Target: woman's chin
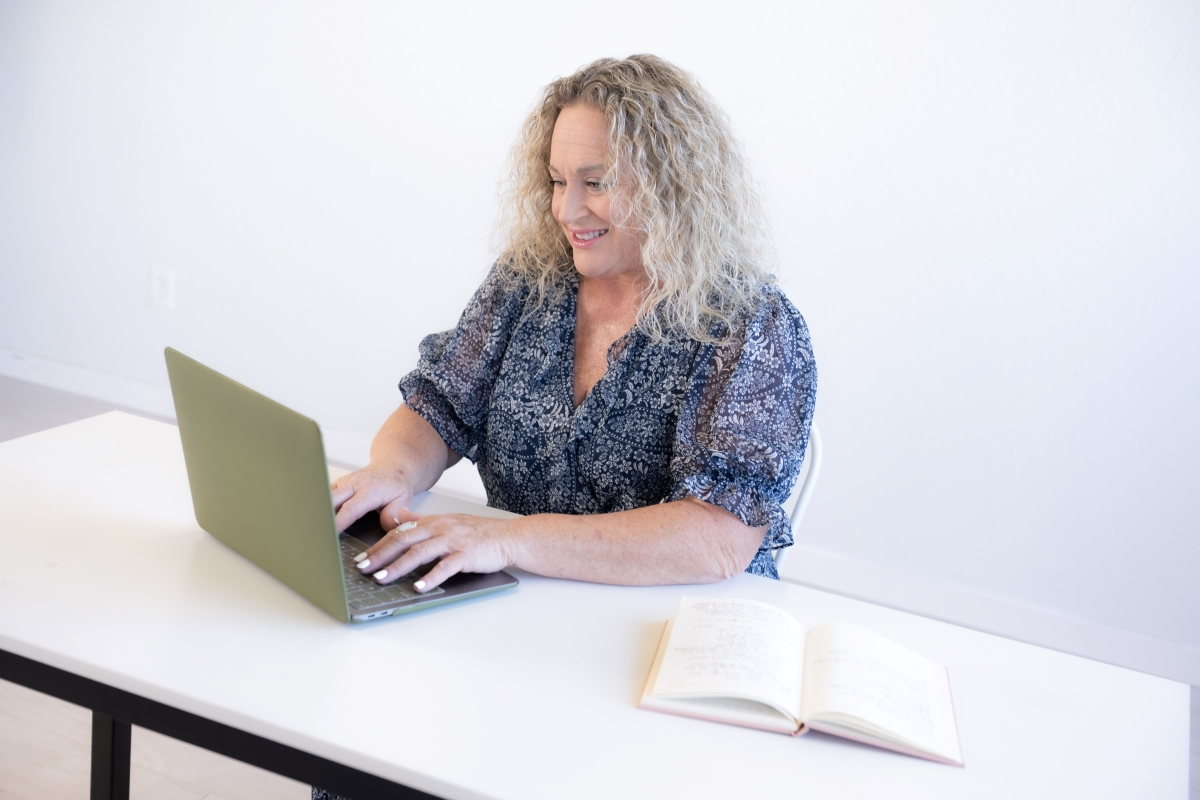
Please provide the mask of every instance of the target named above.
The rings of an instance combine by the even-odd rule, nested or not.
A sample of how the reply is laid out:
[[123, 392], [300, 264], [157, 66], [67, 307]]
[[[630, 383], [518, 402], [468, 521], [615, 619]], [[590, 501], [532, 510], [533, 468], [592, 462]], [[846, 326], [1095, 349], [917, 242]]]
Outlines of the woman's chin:
[[580, 276], [597, 279], [605, 279], [618, 277], [640, 270], [640, 264], [634, 263], [623, 263], [619, 260], [609, 257], [604, 254], [590, 252], [586, 250], [574, 249], [574, 265]]

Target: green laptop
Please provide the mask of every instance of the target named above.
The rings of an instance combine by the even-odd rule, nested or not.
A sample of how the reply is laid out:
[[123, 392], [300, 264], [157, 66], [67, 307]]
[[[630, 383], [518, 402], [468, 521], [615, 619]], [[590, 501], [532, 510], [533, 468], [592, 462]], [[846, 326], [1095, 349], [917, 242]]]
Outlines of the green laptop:
[[[376, 513], [369, 513], [338, 537], [321, 433], [317, 423], [168, 347], [165, 354], [197, 521], [203, 529], [332, 616], [344, 622], [359, 622], [395, 615], [515, 586], [519, 581], [507, 572], [458, 574], [435, 589], [420, 594], [411, 585], [427, 567], [384, 587], [358, 572], [353, 559], [385, 535]], [[468, 513], [496, 517], [514, 517], [510, 512], [424, 492], [415, 498], [411, 508], [419, 513]]]

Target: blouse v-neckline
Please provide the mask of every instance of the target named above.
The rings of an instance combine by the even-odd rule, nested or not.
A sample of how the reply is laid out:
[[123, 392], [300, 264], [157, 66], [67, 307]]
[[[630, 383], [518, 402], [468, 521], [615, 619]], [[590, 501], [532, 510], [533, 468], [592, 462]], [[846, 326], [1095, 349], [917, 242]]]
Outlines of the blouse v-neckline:
[[574, 401], [575, 394], [576, 339], [579, 316], [579, 300], [578, 296], [580, 285], [579, 279], [577, 275], [572, 282], [569, 325], [565, 326], [570, 333], [564, 343], [565, 357], [565, 379], [568, 407], [572, 418], [576, 417], [601, 386], [612, 376], [614, 367], [628, 350], [637, 329], [636, 323], [609, 345], [605, 354], [605, 370], [587, 391], [577, 406]]

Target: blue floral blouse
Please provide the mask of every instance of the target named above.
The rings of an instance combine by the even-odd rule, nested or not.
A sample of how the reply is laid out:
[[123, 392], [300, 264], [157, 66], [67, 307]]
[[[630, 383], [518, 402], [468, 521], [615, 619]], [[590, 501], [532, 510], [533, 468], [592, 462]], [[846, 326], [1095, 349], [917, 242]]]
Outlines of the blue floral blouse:
[[718, 346], [680, 337], [656, 342], [636, 328], [611, 345], [606, 372], [576, 409], [573, 401], [577, 276], [558, 300], [537, 304], [528, 286], [497, 265], [477, 291], [454, 329], [426, 337], [421, 343], [419, 364], [399, 385], [407, 405], [431, 423], [450, 448], [476, 463], [492, 506], [522, 514], [547, 513], [592, 514], [622, 511], [692, 496], [730, 510], [749, 526], [770, 526], [747, 572], [777, 578], [771, 550], [793, 544], [789, 522], [782, 508], [801, 469], [814, 409], [817, 375], [807, 327], [801, 315], [775, 286], [763, 289], [756, 313], [743, 319], [731, 337]]

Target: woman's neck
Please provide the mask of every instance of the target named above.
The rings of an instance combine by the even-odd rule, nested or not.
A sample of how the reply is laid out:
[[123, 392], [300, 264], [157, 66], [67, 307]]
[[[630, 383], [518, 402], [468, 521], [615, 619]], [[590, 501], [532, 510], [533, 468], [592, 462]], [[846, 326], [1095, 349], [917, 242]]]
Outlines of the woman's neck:
[[637, 313], [645, 287], [645, 275], [640, 272], [634, 273], [627, 272], [611, 277], [598, 277], [580, 276], [578, 298], [581, 314], [598, 321], [609, 321], [628, 320], [627, 329], [636, 321]]
[[603, 375], [607, 367], [607, 354], [610, 347], [635, 325], [645, 283], [641, 277], [623, 274], [609, 278], [580, 277], [577, 304], [575, 340], [574, 405], [580, 405], [592, 387]]

